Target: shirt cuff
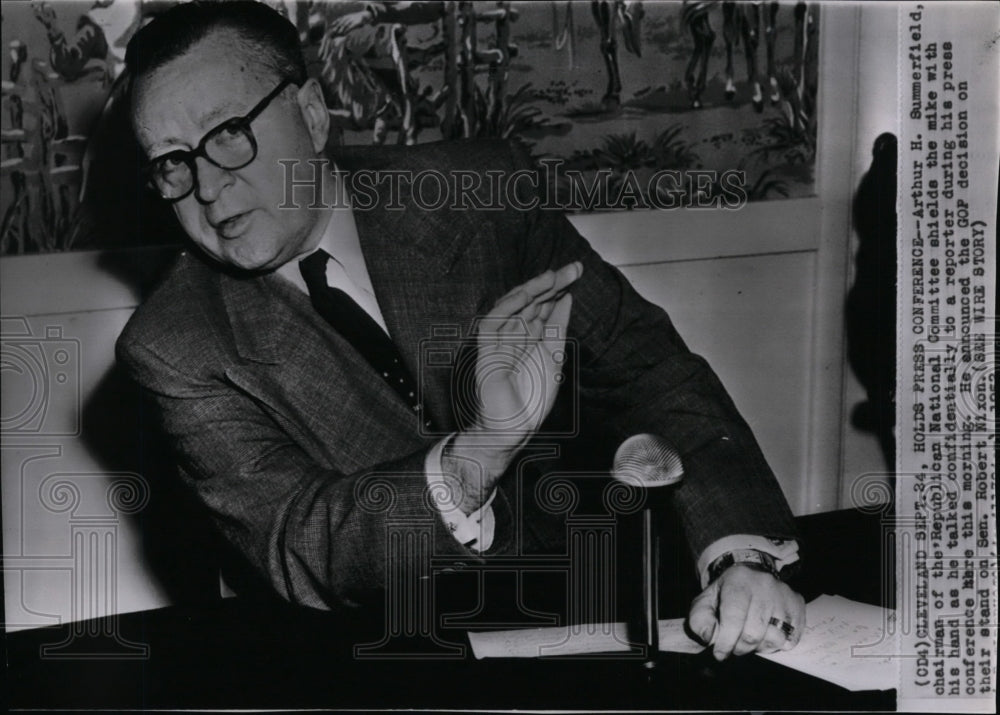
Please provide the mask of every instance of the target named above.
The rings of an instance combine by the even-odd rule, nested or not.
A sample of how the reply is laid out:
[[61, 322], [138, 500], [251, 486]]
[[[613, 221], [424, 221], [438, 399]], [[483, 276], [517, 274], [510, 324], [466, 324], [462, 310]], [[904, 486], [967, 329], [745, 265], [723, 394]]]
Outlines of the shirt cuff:
[[793, 539], [782, 539], [770, 538], [762, 536], [737, 534], [724, 537], [710, 544], [702, 553], [697, 562], [697, 568], [700, 575], [702, 589], [709, 584], [709, 566], [719, 557], [728, 552], [746, 549], [757, 550], [772, 556], [779, 571], [785, 567], [799, 560], [799, 549], [797, 541]]
[[447, 528], [456, 540], [468, 548], [480, 552], [488, 550], [493, 543], [495, 528], [495, 517], [491, 505], [496, 493], [495, 487], [485, 502], [478, 510], [466, 515], [459, 509], [455, 499], [456, 495], [449, 485], [442, 464], [443, 451], [456, 434], [452, 433], [435, 444], [428, 453], [425, 460], [425, 472], [434, 503], [438, 509]]

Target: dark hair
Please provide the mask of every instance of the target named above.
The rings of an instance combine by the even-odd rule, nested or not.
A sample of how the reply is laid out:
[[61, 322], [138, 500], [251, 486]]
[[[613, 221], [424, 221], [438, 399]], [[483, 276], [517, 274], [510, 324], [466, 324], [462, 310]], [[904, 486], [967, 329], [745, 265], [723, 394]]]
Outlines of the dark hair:
[[128, 44], [125, 59], [126, 67], [133, 81], [180, 57], [195, 44], [216, 31], [229, 30], [238, 34], [249, 46], [248, 55], [276, 73], [280, 79], [289, 79], [300, 85], [308, 78], [297, 30], [292, 23], [264, 3], [253, 0], [232, 0], [218, 1], [194, 0], [179, 4], [162, 13], [136, 33]]

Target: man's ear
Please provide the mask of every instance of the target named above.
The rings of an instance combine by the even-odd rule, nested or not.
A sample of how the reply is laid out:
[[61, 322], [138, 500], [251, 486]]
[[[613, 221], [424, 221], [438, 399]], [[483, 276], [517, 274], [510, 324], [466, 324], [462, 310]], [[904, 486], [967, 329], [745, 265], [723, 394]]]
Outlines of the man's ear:
[[311, 136], [314, 149], [317, 153], [322, 153], [326, 146], [330, 125], [330, 117], [325, 103], [321, 86], [315, 78], [309, 78], [298, 90], [297, 99], [303, 119]]

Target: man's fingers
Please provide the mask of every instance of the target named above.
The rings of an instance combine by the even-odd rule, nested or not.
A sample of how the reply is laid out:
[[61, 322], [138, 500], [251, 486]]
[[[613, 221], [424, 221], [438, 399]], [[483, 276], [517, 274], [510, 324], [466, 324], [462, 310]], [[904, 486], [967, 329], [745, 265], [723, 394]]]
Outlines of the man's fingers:
[[[497, 307], [480, 321], [478, 331], [479, 336], [488, 340], [512, 337], [517, 338], [538, 338], [542, 336], [542, 327], [549, 318], [555, 306], [555, 301], [547, 301], [543, 303], [533, 301], [509, 315], [497, 315]], [[517, 305], [513, 300], [505, 305], [501, 309]]]
[[740, 638], [733, 652], [737, 655], [753, 652], [771, 652], [793, 648], [800, 641], [805, 625], [805, 600], [785, 584], [776, 581], [771, 584], [771, 591], [754, 591]]
[[[785, 608], [781, 610], [776, 610], [774, 615], [769, 619], [769, 626], [765, 644], [769, 651], [778, 650], [789, 650], [795, 647], [800, 640], [806, 627], [805, 608], [805, 602], [801, 595], [789, 589], [789, 597], [785, 602]], [[764, 650], [763, 645], [760, 650]]]
[[536, 300], [533, 301], [522, 310], [519, 315], [527, 322], [529, 322], [538, 318], [544, 306], [549, 303], [543, 303]]
[[[509, 336], [565, 340], [568, 328], [572, 304], [572, 294], [563, 292], [554, 300], [547, 300], [543, 303], [535, 302], [530, 303], [514, 314], [504, 317], [496, 314], [496, 309], [484, 318], [479, 324], [479, 335], [484, 338]], [[553, 328], [557, 329], [555, 333], [549, 331], [543, 332], [543, 328]]]
[[769, 621], [772, 611], [772, 606], [770, 600], [757, 597], [751, 599], [743, 626], [742, 632], [739, 637], [733, 651], [734, 655], [743, 655], [758, 650], [766, 638], [769, 627]]
[[717, 586], [711, 585], [694, 599], [688, 615], [688, 626], [691, 632], [697, 636], [706, 645], [711, 644], [716, 633], [718, 623], [716, 614], [717, 598], [718, 591]]
[[800, 635], [795, 635], [795, 628], [792, 622], [792, 616], [784, 615], [779, 612], [769, 618], [765, 636], [758, 648], [758, 652], [766, 653], [793, 648], [792, 637], [796, 638], [796, 642]]
[[516, 314], [522, 310], [534, 300], [534, 297], [519, 287], [511, 291], [499, 299], [494, 305], [491, 311], [487, 314], [486, 318], [493, 320], [503, 320]]
[[524, 324], [535, 319], [543, 308], [550, 301], [544, 302], [539, 297], [532, 297], [527, 291], [516, 289], [499, 300], [481, 322], [481, 331], [491, 334], [499, 333], [508, 334], [524, 334]]
[[776, 616], [770, 619], [764, 636], [756, 650], [762, 653], [771, 653], [782, 649], [787, 641], [787, 637], [782, 629], [783, 619]]
[[522, 285], [521, 289], [540, 300], [547, 300], [566, 289], [582, 275], [583, 268], [581, 262], [573, 262], [554, 271], [550, 270], [539, 275]]
[[583, 269], [581, 262], [574, 262], [564, 266], [555, 272], [553, 283], [548, 289], [538, 294], [538, 299], [542, 301], [549, 300], [557, 296], [563, 292], [582, 275]]
[[550, 292], [556, 281], [556, 271], [549, 270], [514, 288], [498, 300], [490, 312], [490, 316], [504, 317], [511, 316], [522, 310], [540, 297]]
[[[551, 325], [551, 317], [566, 295], [566, 288], [582, 275], [582, 263], [573, 262], [555, 271], [548, 271], [513, 289], [497, 301], [491, 311], [480, 321], [479, 332], [481, 336], [511, 336], [540, 337], [536, 320]], [[564, 318], [558, 315], [556, 324], [565, 327], [568, 323], [568, 315]]]
[[546, 301], [562, 292], [582, 275], [582, 264], [578, 262], [573, 262], [554, 271], [549, 270], [514, 288], [497, 301], [491, 314], [503, 314], [510, 315], [521, 310], [533, 301]]
[[573, 298], [572, 294], [566, 293], [559, 298], [554, 304], [545, 323], [546, 329], [555, 329], [558, 331], [554, 337], [564, 341], [566, 338], [572, 308]]
[[717, 660], [723, 660], [731, 654], [743, 632], [744, 625], [750, 605], [751, 596], [748, 590], [740, 588], [731, 588], [720, 594], [719, 609], [719, 627], [717, 632], [713, 649], [713, 654]]
[[781, 647], [785, 650], [793, 649], [799, 642], [807, 625], [806, 616], [805, 601], [800, 594], [792, 592], [793, 602], [789, 613], [784, 620], [790, 624], [793, 629]]
[[769, 574], [751, 570], [739, 564], [730, 568], [692, 603], [688, 621], [691, 632], [713, 647], [713, 656], [720, 661], [733, 654], [738, 655], [754, 652], [770, 652], [794, 647], [801, 638], [806, 624], [804, 599], [789, 587]]
[[549, 319], [555, 307], [557, 301], [550, 301], [543, 302], [540, 306], [538, 317], [545, 324]]

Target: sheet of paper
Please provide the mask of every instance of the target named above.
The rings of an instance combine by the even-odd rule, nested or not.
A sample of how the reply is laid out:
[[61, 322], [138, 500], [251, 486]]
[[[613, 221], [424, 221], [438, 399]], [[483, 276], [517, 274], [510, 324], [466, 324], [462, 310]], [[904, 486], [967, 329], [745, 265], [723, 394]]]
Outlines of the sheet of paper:
[[[893, 611], [835, 596], [823, 595], [807, 605], [807, 626], [797, 647], [793, 650], [760, 656], [772, 661], [828, 681], [852, 691], [892, 689], [898, 685], [898, 659], [893, 658], [894, 642], [885, 638], [886, 626], [895, 616]], [[493, 657], [526, 658], [628, 652], [630, 648], [625, 625], [620, 623], [559, 627], [468, 633], [474, 656], [479, 659]], [[668, 619], [659, 621], [660, 650], [668, 652], [698, 653], [705, 647], [689, 638], [684, 629], [684, 619]]]
[[899, 660], [892, 657], [895, 650], [893, 641], [885, 636], [887, 625], [895, 619], [895, 611], [849, 600], [839, 596], [822, 595], [807, 605], [807, 625], [799, 643], [793, 650], [761, 655], [761, 657], [833, 683], [852, 691], [867, 690], [884, 690], [898, 687]]
[[[630, 648], [625, 625], [621, 623], [606, 624], [585, 624], [567, 627], [556, 627], [485, 632], [469, 632], [469, 638], [476, 658], [501, 657], [529, 658], [534, 657], [628, 652]], [[683, 629], [684, 619], [669, 619], [659, 621], [660, 651], [692, 653], [700, 652], [704, 646], [689, 638]]]

